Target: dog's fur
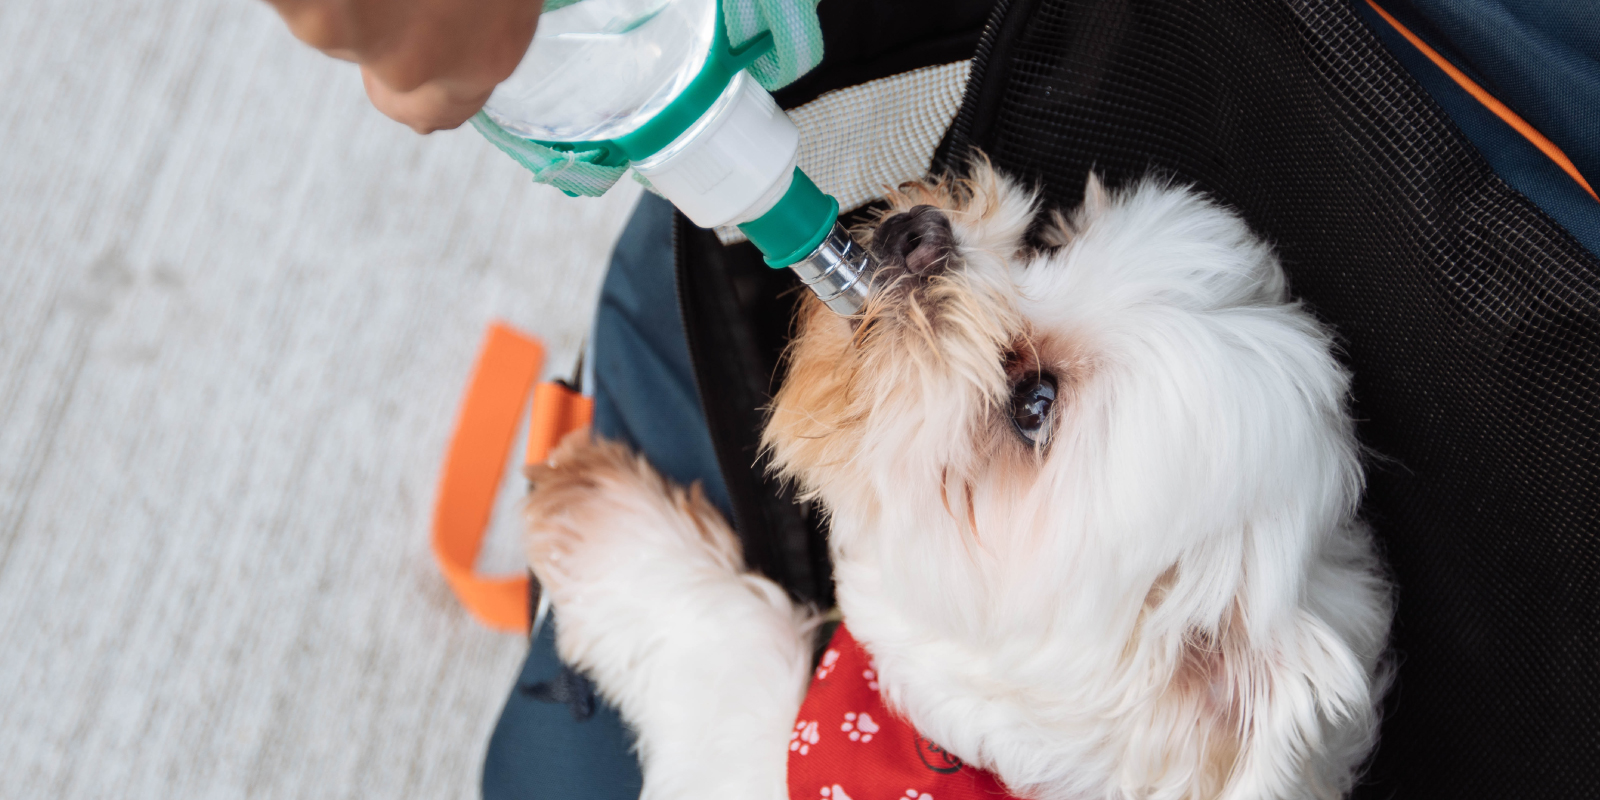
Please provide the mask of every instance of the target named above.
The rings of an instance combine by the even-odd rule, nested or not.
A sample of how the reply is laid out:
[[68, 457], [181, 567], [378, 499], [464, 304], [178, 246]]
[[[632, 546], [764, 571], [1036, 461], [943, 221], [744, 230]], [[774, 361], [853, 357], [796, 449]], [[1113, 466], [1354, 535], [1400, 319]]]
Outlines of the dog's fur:
[[[967, 180], [904, 186], [871, 236], [883, 265], [861, 319], [840, 318], [808, 297], [764, 439], [777, 469], [827, 510], [839, 605], [853, 634], [873, 654], [887, 701], [925, 735], [968, 763], [993, 771], [1017, 795], [1039, 798], [1330, 798], [1346, 793], [1374, 740], [1391, 606], [1367, 530], [1354, 516], [1363, 480], [1346, 403], [1348, 376], [1331, 355], [1330, 335], [1289, 297], [1274, 254], [1235, 216], [1191, 191], [1148, 181], [1112, 194], [1091, 177], [1084, 204], [1073, 216], [1039, 215], [1034, 198], [979, 162]], [[772, 582], [744, 571], [736, 538], [696, 490], [673, 488], [621, 447], [576, 435], [531, 476], [537, 487], [527, 506], [530, 560], [556, 608], [560, 654], [589, 674], [637, 732], [647, 797], [764, 800], [783, 796], [787, 740], [809, 676], [811, 621]], [[1058, 395], [1039, 442], [1029, 442], [1012, 423], [1013, 390], [1040, 373], [1054, 376]]]

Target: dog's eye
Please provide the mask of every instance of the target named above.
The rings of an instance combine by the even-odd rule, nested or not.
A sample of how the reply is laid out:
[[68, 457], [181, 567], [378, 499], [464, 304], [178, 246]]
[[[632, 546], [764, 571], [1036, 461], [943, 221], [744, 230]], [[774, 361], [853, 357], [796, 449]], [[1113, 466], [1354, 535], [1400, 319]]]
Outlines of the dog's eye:
[[1056, 379], [1047, 373], [1033, 373], [1025, 377], [1014, 389], [1011, 401], [1011, 412], [1014, 427], [1025, 440], [1034, 445], [1042, 445], [1047, 441], [1050, 431], [1051, 413], [1057, 394]]

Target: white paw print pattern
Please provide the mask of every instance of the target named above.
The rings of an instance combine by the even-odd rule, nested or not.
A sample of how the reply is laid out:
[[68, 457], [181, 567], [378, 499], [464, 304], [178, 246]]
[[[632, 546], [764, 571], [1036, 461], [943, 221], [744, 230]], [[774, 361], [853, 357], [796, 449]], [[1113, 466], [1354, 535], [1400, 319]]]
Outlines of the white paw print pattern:
[[819, 742], [818, 723], [813, 721], [798, 720], [791, 734], [789, 749], [803, 755], [808, 754], [809, 747]]
[[853, 712], [849, 712], [844, 715], [844, 721], [841, 726], [842, 731], [848, 733], [850, 740], [864, 743], [872, 741], [872, 735], [880, 730], [879, 726], [866, 711], [859, 714]]
[[908, 790], [904, 796], [907, 800], [934, 800], [932, 794], [920, 793], [915, 789], [913, 788]]
[[871, 669], [868, 669], [863, 672], [863, 678], [868, 682], [867, 685], [869, 690], [876, 691], [879, 689], [879, 684], [876, 679], [876, 675], [875, 671]]
[[836, 663], [840, 657], [839, 651], [835, 649], [829, 649], [824, 654], [819, 665], [816, 670], [815, 675], [815, 680], [821, 680], [827, 677], [833, 670]]
[[837, 784], [830, 786], [825, 786], [820, 789], [820, 796], [826, 800], [854, 800]]

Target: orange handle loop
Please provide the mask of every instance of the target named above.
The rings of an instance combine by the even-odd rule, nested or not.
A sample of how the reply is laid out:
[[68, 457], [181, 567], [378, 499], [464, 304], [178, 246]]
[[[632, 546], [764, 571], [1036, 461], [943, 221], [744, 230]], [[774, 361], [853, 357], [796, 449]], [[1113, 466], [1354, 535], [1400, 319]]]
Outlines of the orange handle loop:
[[534, 389], [533, 402], [525, 460], [526, 464], [543, 464], [548, 458], [550, 452], [568, 432], [590, 426], [593, 414], [592, 399], [584, 396], [564, 385], [552, 382], [539, 383]]
[[466, 393], [445, 460], [435, 508], [431, 544], [439, 568], [460, 603], [487, 628], [526, 634], [530, 623], [528, 578], [524, 576], [483, 576], [474, 570], [525, 400], [532, 387], [534, 398], [527, 455], [531, 464], [545, 461], [551, 448], [569, 431], [587, 425], [592, 415], [592, 401], [561, 385], [552, 383], [534, 385], [544, 360], [544, 348], [535, 340], [499, 322], [490, 325]]

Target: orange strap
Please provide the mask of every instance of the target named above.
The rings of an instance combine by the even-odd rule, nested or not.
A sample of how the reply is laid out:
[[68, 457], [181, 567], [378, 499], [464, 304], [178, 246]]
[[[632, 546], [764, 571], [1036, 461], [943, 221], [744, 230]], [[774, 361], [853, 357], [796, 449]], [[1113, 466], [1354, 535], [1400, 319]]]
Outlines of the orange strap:
[[1600, 198], [1563, 151], [1508, 107], [1491, 95], [1372, 0], [1367, 0], [1368, 5], [1424, 55], [1478, 101], [1540, 150], [1596, 200]]
[[529, 435], [524, 463], [529, 465], [544, 463], [552, 450], [568, 432], [589, 426], [592, 422], [593, 410], [592, 400], [560, 383], [547, 382], [538, 384], [534, 389]]
[[542, 463], [551, 447], [568, 431], [589, 423], [592, 405], [588, 399], [559, 384], [534, 384], [545, 358], [541, 344], [500, 322], [490, 324], [467, 391], [446, 457], [437, 498], [432, 533], [432, 549], [444, 577], [463, 606], [486, 627], [524, 634], [530, 625], [528, 579], [524, 576], [490, 577], [477, 574], [474, 569], [524, 403], [532, 386], [534, 395], [528, 457]]

